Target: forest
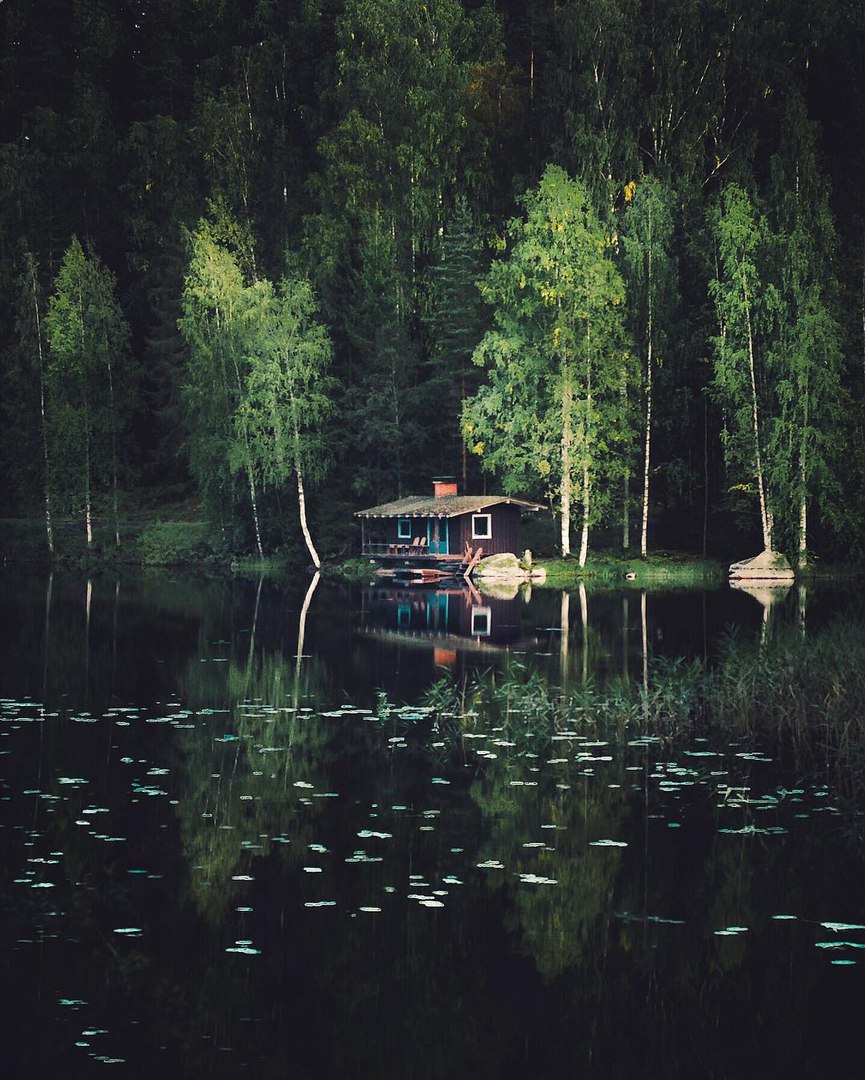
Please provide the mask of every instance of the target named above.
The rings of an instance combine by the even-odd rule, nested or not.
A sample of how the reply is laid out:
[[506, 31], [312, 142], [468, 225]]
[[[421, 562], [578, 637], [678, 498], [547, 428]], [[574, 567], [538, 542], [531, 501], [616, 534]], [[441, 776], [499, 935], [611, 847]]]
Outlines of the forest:
[[53, 552], [59, 527], [74, 528], [96, 549], [122, 548], [130, 517], [186, 514], [203, 523], [213, 552], [335, 561], [358, 551], [353, 511], [429, 488], [432, 475], [454, 475], [463, 490], [513, 493], [550, 507], [535, 543], [584, 563], [590, 548], [744, 556], [765, 548], [785, 552], [795, 565], [856, 559], [864, 553], [865, 466], [865, 7], [855, 0], [187, 0], [5, 0], [0, 6], [0, 517], [38, 521], [46, 552]]

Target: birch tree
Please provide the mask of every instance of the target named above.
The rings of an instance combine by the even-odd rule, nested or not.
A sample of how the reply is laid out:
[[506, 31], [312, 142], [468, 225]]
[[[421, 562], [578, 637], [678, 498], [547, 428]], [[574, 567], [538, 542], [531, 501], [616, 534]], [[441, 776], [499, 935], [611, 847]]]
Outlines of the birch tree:
[[47, 544], [50, 554], [54, 554], [54, 542], [52, 512], [52, 466], [47, 414], [46, 410], [47, 344], [45, 326], [45, 302], [39, 278], [36, 259], [31, 252], [25, 252], [16, 328], [21, 350], [26, 354], [30, 370], [34, 371], [38, 380], [41, 457], [44, 516]]
[[772, 432], [770, 447], [776, 484], [785, 496], [785, 525], [800, 569], [807, 567], [809, 506], [819, 493], [828, 493], [833, 485], [833, 433], [841, 429], [846, 402], [842, 382], [843, 361], [840, 324], [836, 314], [838, 287], [835, 265], [837, 243], [827, 187], [816, 159], [814, 136], [801, 102], [794, 101], [788, 110], [786, 128], [789, 133], [784, 150], [773, 162], [773, 215], [777, 221], [776, 234], [777, 273], [779, 296], [779, 324], [773, 359], [779, 411]]
[[256, 550], [263, 555], [255, 471], [243, 429], [237, 427], [235, 420], [244, 392], [248, 328], [255, 311], [256, 289], [246, 284], [235, 254], [216, 239], [209, 224], [203, 220], [190, 238], [191, 258], [184, 284], [180, 329], [190, 351], [182, 391], [189, 431], [188, 448], [191, 470], [203, 493], [211, 514], [220, 518], [224, 530], [233, 495], [230, 475], [240, 472], [245, 475], [254, 526]]
[[248, 373], [236, 417], [236, 426], [243, 446], [248, 447], [249, 466], [262, 485], [279, 486], [293, 474], [296, 486], [301, 530], [313, 564], [319, 570], [321, 562], [309, 529], [305, 479], [320, 479], [326, 470], [327, 456], [322, 434], [323, 421], [332, 410], [333, 381], [327, 373], [332, 360], [332, 346], [326, 329], [317, 319], [317, 306], [311, 285], [304, 276], [284, 279], [276, 291], [269, 282], [262, 283], [256, 316], [256, 331], [251, 343]]
[[118, 436], [131, 412], [134, 374], [129, 353], [129, 330], [116, 298], [114, 278], [94, 252], [86, 253], [75, 236], [61, 263], [44, 324], [50, 347], [46, 370], [47, 418], [51, 441], [53, 472], [72, 505], [82, 507], [88, 546], [93, 543], [93, 506], [94, 486], [104, 484], [107, 472], [110, 487], [115, 543], [120, 544], [118, 496], [119, 472]]
[[672, 257], [673, 222], [669, 189], [655, 177], [645, 177], [641, 182], [626, 188], [627, 207], [624, 216], [623, 251], [629, 294], [629, 307], [633, 336], [642, 365], [642, 380], [644, 397], [642, 483], [640, 533], [640, 554], [645, 557], [648, 551], [648, 527], [652, 465], [655, 372], [662, 365], [667, 326], [675, 295], [675, 269]]
[[483, 297], [494, 306], [494, 328], [485, 335], [474, 354], [474, 362], [485, 369], [487, 380], [465, 405], [463, 415], [466, 438], [486, 469], [498, 472], [507, 491], [541, 483], [559, 510], [561, 554], [571, 555], [571, 527], [576, 507], [580, 508], [579, 564], [585, 565], [591, 524], [600, 519], [609, 491], [602, 481], [616, 474], [615, 457], [627, 441], [626, 414], [622, 407], [623, 370], [633, 384], [635, 371], [624, 328], [624, 284], [611, 256], [611, 240], [602, 227], [584, 185], [555, 166], [547, 167], [539, 186], [523, 198], [527, 217], [510, 222], [508, 256], [494, 263], [482, 286]]
[[732, 184], [725, 188], [713, 219], [714, 240], [717, 246], [716, 276], [710, 283], [710, 293], [715, 304], [719, 331], [714, 340], [715, 350], [712, 390], [725, 410], [724, 448], [729, 470], [739, 474], [738, 489], [757, 495], [764, 550], [773, 551], [773, 508], [767, 492], [767, 472], [765, 462], [765, 409], [770, 380], [766, 372], [768, 346], [777, 305], [777, 291], [768, 278], [768, 237], [766, 224], [746, 190]]

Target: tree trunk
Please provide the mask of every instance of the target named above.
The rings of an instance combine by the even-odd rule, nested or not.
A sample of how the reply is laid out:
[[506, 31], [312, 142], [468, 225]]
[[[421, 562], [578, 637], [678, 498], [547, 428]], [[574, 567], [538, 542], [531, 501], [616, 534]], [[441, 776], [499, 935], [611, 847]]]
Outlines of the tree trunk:
[[316, 570], [320, 569], [321, 565], [320, 559], [312, 540], [307, 521], [305, 499], [302, 474], [300, 466], [296, 465], [296, 473], [300, 518], [301, 526], [305, 541]]
[[256, 540], [256, 547], [259, 557], [263, 559], [263, 548], [261, 538], [256, 492], [251, 466], [247, 466], [247, 470], [251, 502]]
[[563, 376], [562, 396], [561, 479], [561, 549], [563, 559], [571, 555], [570, 543], [570, 529], [573, 475], [573, 436], [571, 424], [572, 400], [573, 393], [570, 372], [566, 367]]
[[799, 517], [798, 560], [798, 570], [805, 570], [807, 566], [807, 494], [805, 488], [805, 472], [804, 463], [800, 464], [802, 489], [800, 497]]
[[302, 532], [309, 552], [316, 570], [320, 570], [321, 562], [309, 530], [306, 513], [306, 506], [301, 461], [299, 428], [297, 419], [294, 413], [294, 404], [292, 401], [292, 417], [295, 453], [294, 457], [298, 496], [299, 513]]
[[646, 404], [643, 479], [643, 488], [640, 551], [642, 558], [647, 556], [647, 537], [649, 502], [651, 439], [652, 411], [653, 404], [652, 391], [651, 354], [651, 344], [649, 348], [647, 368]]
[[590, 475], [588, 465], [584, 465], [583, 471], [582, 492], [582, 503], [583, 507], [582, 524], [579, 557], [579, 568], [584, 568], [586, 562], [588, 549], [589, 527], [590, 493]]
[[650, 485], [651, 438], [653, 411], [654, 322], [653, 293], [653, 226], [650, 203], [649, 224], [649, 239], [647, 251], [647, 321], [646, 344], [646, 405], [644, 451], [643, 490], [640, 551], [643, 558], [647, 556], [647, 538]]
[[[118, 477], [116, 443], [116, 418], [112, 368], [109, 356], [107, 363], [112, 431], [112, 486], [115, 544], [119, 549], [120, 543], [118, 500]], [[106, 352], [108, 347], [106, 341]]]
[[649, 338], [647, 346], [645, 435], [644, 443], [643, 485], [640, 550], [641, 556], [646, 558], [647, 552], [647, 538], [650, 486], [651, 433], [652, 425], [653, 401], [653, 374], [652, 370], [653, 358], [651, 315], [649, 321]]
[[584, 568], [587, 558], [590, 515], [590, 448], [591, 437], [592, 385], [591, 340], [591, 324], [586, 327], [586, 396], [581, 445], [583, 460], [582, 489], [582, 525], [579, 558], [580, 569]]
[[88, 549], [93, 543], [91, 492], [91, 448], [89, 410], [85, 399], [84, 413], [85, 417], [85, 466], [84, 485], [85, 507], [85, 522], [86, 534]]
[[760, 443], [758, 403], [756, 383], [756, 366], [750, 302], [746, 279], [742, 272], [742, 281], [747, 325], [749, 369], [752, 401], [752, 422], [754, 441], [755, 465], [755, 473], [757, 481], [764, 549], [772, 552], [772, 520], [767, 508], [764, 481], [764, 476]]
[[623, 487], [622, 496], [623, 500], [622, 521], [622, 547], [624, 552], [627, 553], [630, 545], [630, 499], [629, 495], [630, 479], [630, 469], [626, 466], [623, 472]]
[[40, 415], [42, 442], [44, 477], [44, 500], [46, 535], [49, 551], [53, 556], [54, 546], [50, 491], [50, 462], [46, 418], [45, 399], [44, 364], [44, 357], [42, 340], [41, 317], [35, 270], [31, 265], [34, 310], [35, 314], [37, 347], [39, 366], [40, 400]]
[[805, 570], [807, 566], [807, 505], [808, 491], [807, 446], [806, 442], [809, 423], [809, 381], [807, 377], [804, 389], [804, 411], [799, 458], [800, 482], [800, 498], [798, 535], [798, 570]]

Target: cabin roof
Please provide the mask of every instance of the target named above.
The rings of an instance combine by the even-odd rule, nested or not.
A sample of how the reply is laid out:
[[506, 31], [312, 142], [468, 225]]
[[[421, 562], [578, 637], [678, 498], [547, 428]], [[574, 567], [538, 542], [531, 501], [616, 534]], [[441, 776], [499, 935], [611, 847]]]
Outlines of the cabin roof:
[[355, 516], [367, 518], [418, 517], [454, 518], [469, 513], [475, 513], [499, 505], [513, 505], [522, 510], [538, 511], [543, 508], [538, 504], [510, 497], [489, 495], [448, 495], [439, 497], [425, 496], [411, 496], [355, 512]]

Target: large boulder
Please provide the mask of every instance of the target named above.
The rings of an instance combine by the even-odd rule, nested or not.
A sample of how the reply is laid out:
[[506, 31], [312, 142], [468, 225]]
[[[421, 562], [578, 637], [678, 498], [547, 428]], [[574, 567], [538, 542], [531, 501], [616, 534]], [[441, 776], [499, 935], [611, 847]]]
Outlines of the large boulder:
[[499, 553], [481, 559], [473, 571], [473, 575], [486, 581], [513, 582], [534, 581], [540, 583], [546, 580], [546, 569], [542, 567], [538, 568], [526, 567], [514, 553]]
[[729, 571], [730, 581], [763, 581], [779, 583], [791, 583], [796, 576], [787, 559], [782, 553], [765, 550], [757, 556], [731, 564]]
[[517, 556], [512, 553], [498, 553], [481, 559], [477, 566], [477, 572], [482, 576], [492, 573], [499, 573], [503, 571], [514, 572], [520, 569], [520, 562]]

